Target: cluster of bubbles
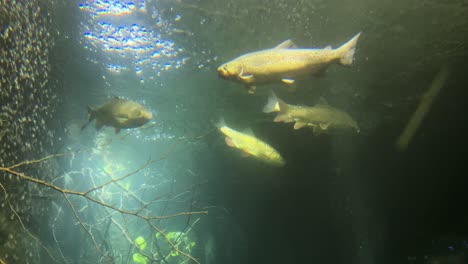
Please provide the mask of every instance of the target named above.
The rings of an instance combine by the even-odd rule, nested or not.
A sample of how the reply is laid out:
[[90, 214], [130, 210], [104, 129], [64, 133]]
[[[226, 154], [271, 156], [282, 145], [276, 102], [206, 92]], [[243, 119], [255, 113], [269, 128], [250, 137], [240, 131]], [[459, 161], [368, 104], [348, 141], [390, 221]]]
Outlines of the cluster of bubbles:
[[[97, 53], [104, 53], [106, 57], [100, 58], [109, 74], [117, 75], [126, 72], [133, 72], [143, 83], [146, 79], [153, 80], [164, 72], [173, 69], [178, 69], [186, 62], [186, 58], [180, 58], [184, 50], [176, 46], [174, 42], [163, 37], [172, 23], [163, 19], [157, 10], [148, 11], [144, 0], [138, 2], [118, 0], [109, 0], [105, 1], [94, 1], [80, 4], [78, 8], [89, 15], [89, 19], [82, 23], [84, 42], [84, 48]], [[174, 23], [181, 19], [180, 15], [176, 15], [173, 19]], [[149, 19], [151, 25], [145, 25]], [[93, 57], [89, 60], [96, 61]]]
[[[0, 166], [5, 167], [13, 165], [26, 160], [38, 159], [48, 154], [54, 143], [54, 132], [49, 129], [59, 100], [55, 93], [55, 82], [48, 81], [51, 70], [49, 60], [50, 52], [53, 45], [53, 38], [47, 30], [50, 23], [49, 15], [40, 5], [38, 1], [20, 1], [0, 0], [0, 150]], [[34, 206], [30, 195], [32, 191], [31, 187], [9, 174], [0, 172], [0, 181], [7, 192], [6, 194], [0, 189], [1, 200], [0, 217], [0, 260], [10, 263], [33, 263], [31, 256], [39, 254], [35, 251], [39, 246], [25, 233], [12, 208], [21, 216], [22, 222], [27, 228], [34, 223], [30, 220], [36, 219], [45, 212], [43, 207], [39, 208]], [[28, 175], [40, 178], [44, 175], [51, 174], [51, 169], [44, 165], [32, 167], [24, 166], [17, 169]]]
[[33, 2], [7, 1], [0, 5], [0, 79], [1, 86], [0, 101], [0, 122], [1, 126], [0, 135], [1, 140], [0, 153], [0, 165], [5, 166], [44, 153], [44, 148], [49, 144], [53, 144], [53, 137], [52, 132], [48, 130], [46, 123], [53, 118], [54, 108], [58, 99], [53, 90], [53, 86], [48, 84], [48, 75], [50, 71], [50, 65], [48, 61], [50, 49], [52, 45], [52, 38], [44, 26], [46, 22], [38, 5]]

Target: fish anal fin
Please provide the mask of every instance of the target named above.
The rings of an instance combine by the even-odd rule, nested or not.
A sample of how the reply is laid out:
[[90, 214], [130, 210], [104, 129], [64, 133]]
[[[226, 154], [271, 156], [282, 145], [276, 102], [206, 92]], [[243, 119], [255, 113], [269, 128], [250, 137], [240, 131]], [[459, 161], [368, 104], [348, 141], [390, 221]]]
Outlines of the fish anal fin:
[[320, 129], [324, 130], [324, 131], [328, 129], [330, 125], [329, 123], [320, 123], [319, 125]]
[[247, 86], [247, 92], [250, 94], [255, 94], [256, 88], [256, 86]]
[[288, 85], [286, 88], [286, 89], [289, 93], [293, 93], [297, 91], [297, 86], [295, 85]]
[[325, 77], [327, 69], [327, 67], [321, 67], [321, 68], [317, 70], [317, 71], [312, 74], [315, 77], [322, 78], [320, 77]]
[[294, 129], [297, 130], [307, 125], [307, 123], [300, 122], [296, 122], [294, 125]]
[[274, 49], [288, 49], [297, 48], [297, 47], [293, 41], [289, 39], [286, 40], [274, 47]]
[[245, 151], [241, 151], [240, 153], [241, 157], [246, 158], [250, 156], [250, 154], [249, 153]]
[[320, 134], [320, 130], [315, 124], [313, 127], [313, 132], [315, 135], [319, 135]]
[[236, 147], [235, 143], [233, 142], [231, 138], [227, 137], [225, 137], [225, 141], [228, 146], [232, 147]]

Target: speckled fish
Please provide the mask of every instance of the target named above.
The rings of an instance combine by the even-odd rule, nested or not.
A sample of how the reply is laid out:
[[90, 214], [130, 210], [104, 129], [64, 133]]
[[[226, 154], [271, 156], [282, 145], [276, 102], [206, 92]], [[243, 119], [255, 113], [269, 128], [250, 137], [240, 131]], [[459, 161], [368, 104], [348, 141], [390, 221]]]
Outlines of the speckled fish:
[[275, 117], [274, 122], [295, 122], [294, 129], [299, 129], [305, 126], [311, 127], [316, 134], [324, 133], [332, 131], [341, 130], [352, 129], [359, 133], [360, 130], [355, 120], [348, 114], [329, 105], [322, 98], [322, 102], [312, 107], [292, 105], [287, 104], [276, 96], [272, 91], [264, 108], [263, 112], [267, 113], [276, 112], [280, 113]]
[[266, 143], [255, 137], [251, 131], [244, 133], [239, 132], [227, 126], [223, 119], [216, 125], [221, 133], [225, 134], [225, 141], [228, 146], [239, 149], [247, 156], [253, 157], [263, 162], [276, 166], [284, 166], [285, 162], [279, 152], [272, 147]]
[[110, 101], [94, 109], [88, 106], [89, 121], [84, 125], [82, 126], [82, 130], [92, 121], [96, 118], [96, 129], [100, 129], [104, 126], [114, 127], [116, 133], [118, 133], [121, 129], [134, 128], [142, 126], [152, 119], [152, 114], [143, 106], [130, 100], [115, 97]]
[[330, 46], [323, 49], [302, 49], [296, 48], [295, 44], [290, 40], [285, 41], [274, 48], [248, 53], [239, 57], [220, 66], [217, 70], [220, 77], [229, 80], [240, 82], [246, 85], [249, 93], [254, 93], [256, 85], [281, 82], [287, 85], [293, 85], [297, 78], [309, 76], [323, 76], [329, 65], [336, 63], [343, 65], [351, 65], [353, 61], [356, 44], [361, 33], [358, 34], [341, 46], [335, 49]]

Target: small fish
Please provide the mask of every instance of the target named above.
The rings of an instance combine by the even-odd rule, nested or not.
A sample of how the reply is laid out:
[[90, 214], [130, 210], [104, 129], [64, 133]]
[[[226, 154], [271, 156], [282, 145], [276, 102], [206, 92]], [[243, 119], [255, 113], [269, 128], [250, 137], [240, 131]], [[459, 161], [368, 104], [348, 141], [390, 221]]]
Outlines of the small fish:
[[96, 118], [96, 129], [100, 129], [104, 126], [114, 127], [116, 133], [118, 133], [121, 129], [134, 128], [142, 126], [152, 119], [152, 114], [143, 106], [130, 100], [115, 97], [110, 101], [94, 109], [88, 106], [89, 121], [84, 125], [82, 126], [81, 131], [92, 121]]
[[353, 61], [356, 44], [361, 33], [358, 34], [341, 46], [335, 49], [329, 46], [323, 49], [298, 49], [294, 43], [290, 40], [286, 40], [274, 48], [248, 53], [232, 60], [220, 66], [217, 70], [220, 77], [229, 80], [237, 81], [246, 85], [249, 93], [254, 94], [256, 85], [260, 85], [272, 83], [281, 82], [286, 85], [293, 85], [296, 79], [301, 77], [312, 76], [319, 77], [324, 76], [325, 72], [329, 65], [336, 63], [343, 65], [351, 65]]
[[267, 102], [263, 109], [263, 113], [279, 112], [279, 114], [275, 117], [274, 122], [285, 122], [283, 123], [295, 122], [294, 129], [299, 129], [305, 126], [312, 127], [314, 133], [318, 134], [330, 131], [330, 130], [353, 129], [359, 134], [360, 130], [355, 120], [348, 114], [331, 106], [322, 98], [322, 102], [312, 107], [291, 105], [287, 104], [276, 96], [272, 91]]
[[284, 166], [285, 162], [277, 150], [272, 147], [266, 143], [255, 137], [251, 131], [244, 133], [239, 132], [227, 126], [222, 118], [221, 121], [216, 125], [222, 134], [223, 133], [225, 136], [225, 141], [228, 146], [233, 147], [239, 149], [243, 152], [245, 156], [251, 156], [259, 160], [272, 165], [277, 166]]

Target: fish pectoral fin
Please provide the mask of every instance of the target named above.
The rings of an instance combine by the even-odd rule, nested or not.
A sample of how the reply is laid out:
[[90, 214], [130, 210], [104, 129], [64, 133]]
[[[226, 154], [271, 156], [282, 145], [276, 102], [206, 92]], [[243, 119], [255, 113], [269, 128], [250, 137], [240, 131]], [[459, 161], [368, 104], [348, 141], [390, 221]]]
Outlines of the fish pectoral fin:
[[286, 40], [274, 47], [274, 49], [288, 49], [297, 48], [296, 44], [291, 40], [289, 39], [287, 40]]
[[254, 80], [254, 75], [252, 74], [239, 74], [238, 77], [241, 81], [248, 83], [252, 83]]
[[128, 116], [126, 115], [119, 115], [121, 116], [116, 116], [115, 118], [115, 122], [116, 120], [118, 124], [124, 124], [128, 122], [130, 120]]
[[233, 142], [231, 138], [227, 137], [225, 137], [225, 141], [228, 146], [232, 147], [236, 147], [235, 143]]
[[332, 50], [332, 46], [330, 45], [329, 45], [325, 47], [324, 50]]
[[284, 84], [289, 85], [291, 85], [295, 83], [295, 80], [291, 78], [282, 78], [281, 80]]
[[256, 86], [247, 86], [247, 92], [250, 94], [255, 94], [256, 88]]
[[120, 132], [121, 128], [115, 127], [115, 134], [118, 134]]
[[280, 114], [276, 116], [273, 121], [276, 122], [283, 122], [288, 123], [293, 121], [294, 120], [287, 115], [285, 114]]
[[320, 123], [319, 126], [322, 130], [327, 130], [329, 128], [330, 124], [328, 123]]
[[297, 130], [307, 125], [307, 123], [300, 122], [296, 122], [294, 125], [294, 129]]

